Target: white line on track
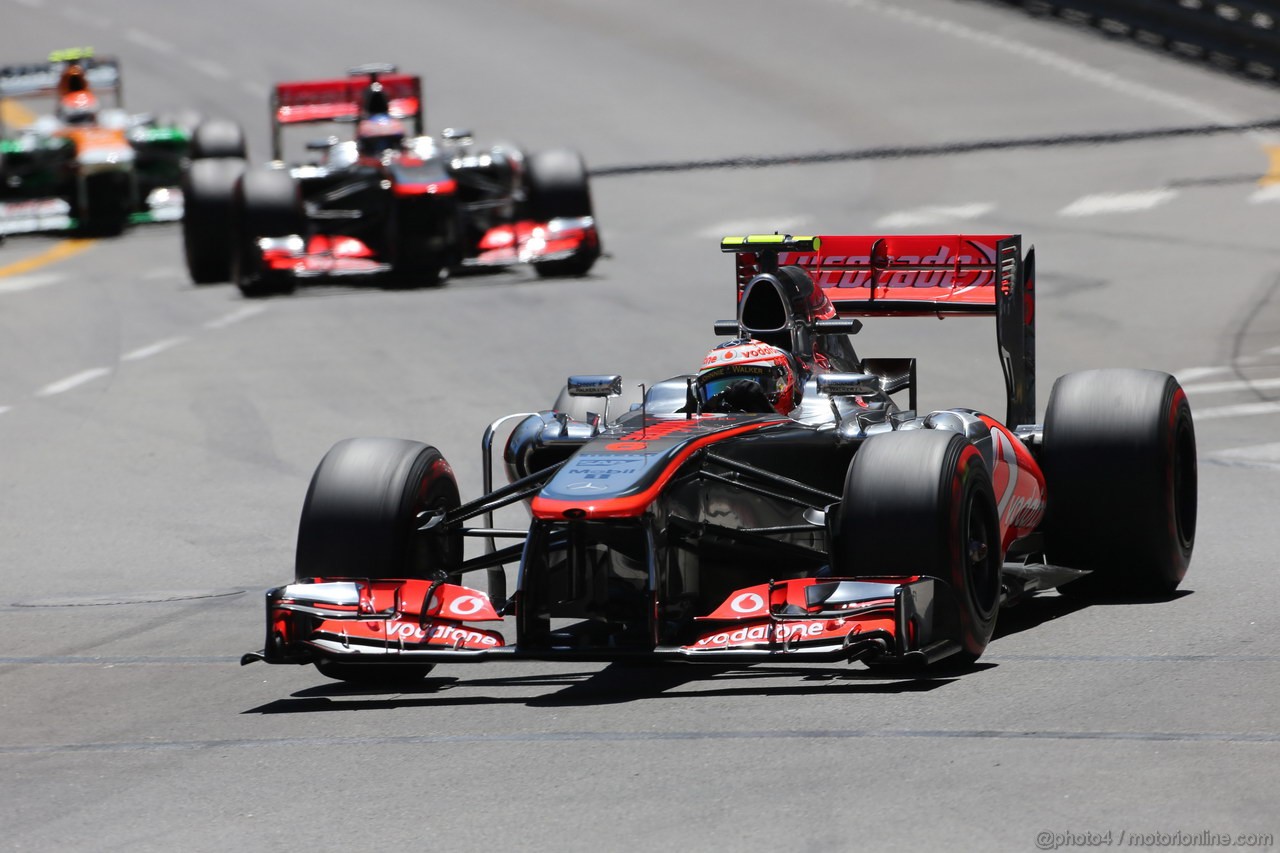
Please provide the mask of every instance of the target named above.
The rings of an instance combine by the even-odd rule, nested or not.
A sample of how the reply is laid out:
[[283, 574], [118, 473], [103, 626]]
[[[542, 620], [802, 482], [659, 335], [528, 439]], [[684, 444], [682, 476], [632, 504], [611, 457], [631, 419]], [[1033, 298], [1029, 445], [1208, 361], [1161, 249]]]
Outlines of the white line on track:
[[134, 350], [121, 356], [121, 361], [134, 361], [144, 359], [155, 355], [186, 342], [188, 338], [180, 336], [161, 340]]
[[971, 203], [960, 205], [933, 205], [892, 213], [880, 218], [875, 224], [878, 227], [890, 228], [911, 227], [942, 224], [959, 220], [968, 220], [980, 217], [995, 209], [995, 205], [991, 203]]
[[221, 329], [262, 313], [266, 310], [265, 306], [254, 305], [244, 307], [222, 317], [209, 321], [204, 324], [204, 328], [209, 329]]
[[0, 414], [3, 414], [12, 410], [12, 406], [0, 406]]
[[1280, 183], [1259, 187], [1248, 198], [1249, 203], [1257, 204], [1259, 203], [1280, 202]]
[[1218, 407], [1196, 409], [1192, 412], [1194, 419], [1198, 421], [1204, 420], [1280, 414], [1280, 403], [1272, 402], [1259, 402]]
[[147, 281], [173, 278], [179, 274], [178, 270], [173, 267], [163, 267], [150, 270], [139, 278]]
[[173, 44], [146, 32], [130, 28], [125, 33], [126, 38], [134, 43], [165, 55], [171, 55], [177, 52]]
[[43, 6], [43, 0], [14, 0], [22, 5], [25, 5], [32, 8], [39, 8]]
[[709, 239], [717, 239], [727, 236], [780, 232], [793, 232], [803, 226], [810, 220], [807, 216], [785, 215], [776, 217], [762, 217], [725, 222], [702, 229], [697, 235]]
[[198, 58], [187, 58], [187, 64], [196, 70], [216, 80], [223, 81], [231, 79], [232, 74], [228, 69], [221, 65], [211, 61]]
[[0, 278], [0, 294], [5, 293], [23, 292], [58, 283], [66, 279], [66, 275], [49, 273], [36, 274], [6, 278]]
[[111, 369], [106, 367], [97, 367], [86, 370], [45, 386], [36, 392], [37, 396], [50, 396], [66, 392], [87, 383], [111, 374]]
[[1260, 390], [1266, 390], [1280, 388], [1280, 378], [1270, 378], [1272, 379], [1238, 380], [1187, 385], [1183, 385], [1183, 389], [1187, 394], [1200, 393], [1221, 393], [1237, 391]]
[[1133, 212], [1150, 209], [1170, 201], [1178, 195], [1176, 190], [1165, 188], [1160, 189], [1122, 193], [1105, 193], [1081, 197], [1059, 211], [1059, 215], [1076, 217], [1110, 213]]
[[1185, 383], [1191, 382], [1195, 380], [1225, 372], [1229, 372], [1232, 368], [1228, 366], [1204, 366], [1202, 367], [1194, 367], [1173, 371], [1173, 374], [1179, 382], [1184, 384], [1185, 391]]

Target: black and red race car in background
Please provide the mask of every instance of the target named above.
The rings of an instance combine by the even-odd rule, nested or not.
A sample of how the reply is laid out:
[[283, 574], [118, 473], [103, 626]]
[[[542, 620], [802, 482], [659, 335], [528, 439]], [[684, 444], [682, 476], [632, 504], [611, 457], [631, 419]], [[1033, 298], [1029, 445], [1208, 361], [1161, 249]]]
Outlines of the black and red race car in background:
[[[721, 247], [737, 256], [737, 319], [716, 324], [716, 331], [752, 342], [752, 350], [784, 350], [795, 363], [804, 392], [786, 406], [713, 406], [702, 373], [657, 382], [633, 406], [623, 403], [620, 376], [573, 376], [551, 410], [495, 420], [484, 433], [484, 495], [463, 504], [451, 468], [434, 447], [416, 441], [363, 438], [340, 441], [322, 460], [307, 491], [298, 533], [294, 582], [267, 591], [265, 648], [243, 660], [315, 665], [325, 676], [354, 681], [413, 681], [437, 663], [506, 659], [657, 660], [713, 662], [852, 661], [907, 668], [978, 659], [991, 639], [1000, 607], [1049, 587], [1085, 597], [1166, 596], [1181, 582], [1195, 538], [1197, 485], [1195, 430], [1186, 396], [1172, 375], [1148, 370], [1106, 369], [1067, 374], [1055, 382], [1043, 422], [1036, 419], [1034, 253], [1023, 254], [1019, 235], [769, 237], [727, 238]], [[1005, 420], [964, 408], [918, 413], [915, 359], [859, 357], [849, 339], [867, 317], [994, 315], [1007, 393]], [[516, 421], [503, 453], [509, 484], [493, 488], [491, 446], [506, 420]], [[527, 528], [495, 528], [493, 511], [523, 501], [533, 519]], [[487, 592], [463, 584], [465, 574], [488, 571]], [[507, 597], [505, 564], [519, 564], [515, 594]], [[463, 543], [472, 536], [487, 543], [483, 553], [467, 557]]]
[[[183, 235], [188, 271], [196, 284], [233, 280], [247, 296], [291, 290], [299, 279], [368, 276], [398, 286], [432, 286], [451, 270], [500, 267], [526, 262], [543, 276], [584, 276], [601, 254], [584, 161], [577, 152], [561, 149], [527, 153], [511, 143], [478, 144], [467, 130], [447, 129], [437, 139], [425, 134], [421, 77], [398, 73], [392, 65], [355, 67], [346, 78], [279, 83], [272, 97], [272, 162], [250, 167], [242, 157], [207, 158], [193, 161], [182, 182], [186, 201]], [[315, 159], [286, 166], [282, 130], [312, 123], [349, 123], [356, 129], [352, 139], [329, 137], [306, 143]], [[235, 125], [222, 123], [202, 129], [207, 137], [239, 135]]]

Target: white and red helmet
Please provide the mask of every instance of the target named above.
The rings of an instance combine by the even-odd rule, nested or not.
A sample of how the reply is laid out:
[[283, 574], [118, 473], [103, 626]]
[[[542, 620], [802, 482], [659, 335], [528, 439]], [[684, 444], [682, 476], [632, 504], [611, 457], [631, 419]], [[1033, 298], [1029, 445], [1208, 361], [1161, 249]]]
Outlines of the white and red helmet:
[[789, 414], [800, 402], [802, 389], [793, 357], [784, 350], [757, 340], [745, 340], [739, 339], [720, 344], [706, 355], [696, 381], [700, 401], [704, 404], [732, 389], [744, 387], [736, 384], [744, 382], [756, 386], [773, 409], [782, 414]]

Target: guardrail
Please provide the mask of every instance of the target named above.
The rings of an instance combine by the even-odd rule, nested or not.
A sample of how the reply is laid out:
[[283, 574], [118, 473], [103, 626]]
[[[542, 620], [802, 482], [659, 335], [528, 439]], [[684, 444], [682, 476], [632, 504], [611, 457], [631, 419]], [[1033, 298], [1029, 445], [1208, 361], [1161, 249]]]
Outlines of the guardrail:
[[1047, 15], [1095, 28], [1109, 35], [1125, 38], [1193, 60], [1202, 61], [1227, 71], [1274, 83], [1280, 83], [1280, 0], [996, 0], [1006, 5], [1020, 6], [1032, 14]]

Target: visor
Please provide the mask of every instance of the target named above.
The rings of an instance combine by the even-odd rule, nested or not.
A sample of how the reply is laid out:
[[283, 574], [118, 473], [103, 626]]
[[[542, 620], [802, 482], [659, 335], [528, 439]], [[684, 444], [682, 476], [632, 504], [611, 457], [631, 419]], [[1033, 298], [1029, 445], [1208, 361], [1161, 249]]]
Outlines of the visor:
[[775, 400], [778, 393], [785, 388], [785, 376], [780, 368], [760, 365], [734, 365], [714, 369], [701, 374], [697, 381], [704, 403], [737, 382], [748, 381], [758, 385], [770, 401]]

